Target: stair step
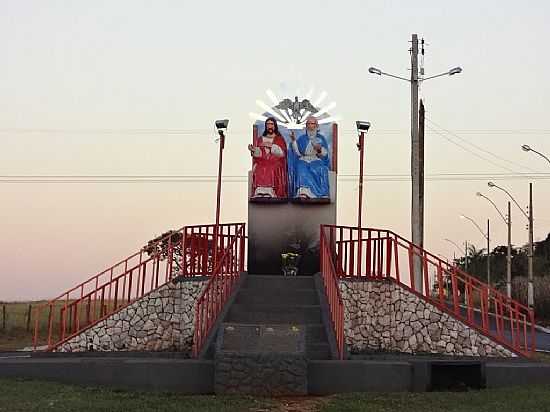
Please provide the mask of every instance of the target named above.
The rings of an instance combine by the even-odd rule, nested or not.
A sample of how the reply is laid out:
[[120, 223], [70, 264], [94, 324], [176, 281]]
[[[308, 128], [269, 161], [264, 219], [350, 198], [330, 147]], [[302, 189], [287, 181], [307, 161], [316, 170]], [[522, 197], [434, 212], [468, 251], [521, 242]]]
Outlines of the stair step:
[[249, 289], [260, 289], [267, 290], [282, 289], [286, 290], [309, 289], [315, 289], [315, 282], [313, 276], [302, 276], [290, 277], [266, 275], [248, 275], [245, 283], [242, 287]]
[[322, 323], [322, 317], [319, 305], [294, 305], [290, 306], [272, 305], [263, 305], [233, 304], [229, 312], [226, 322], [234, 323], [253, 324], [295, 324]]
[[317, 360], [330, 359], [331, 357], [330, 345], [326, 342], [325, 343], [307, 344], [306, 347], [306, 354], [307, 358], [313, 360]]
[[264, 289], [258, 290], [245, 288], [240, 290], [235, 302], [235, 303], [239, 304], [256, 305], [267, 304], [288, 306], [291, 305], [319, 305], [319, 299], [316, 290], [306, 289], [302, 289], [286, 291], [277, 289], [271, 290]]

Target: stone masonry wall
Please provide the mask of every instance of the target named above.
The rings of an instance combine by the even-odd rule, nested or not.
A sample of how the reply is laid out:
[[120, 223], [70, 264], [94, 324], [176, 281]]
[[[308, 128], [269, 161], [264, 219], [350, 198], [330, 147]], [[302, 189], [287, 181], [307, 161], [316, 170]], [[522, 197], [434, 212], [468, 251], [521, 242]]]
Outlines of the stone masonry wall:
[[193, 279], [177, 278], [170, 282], [69, 340], [57, 350], [63, 352], [104, 351], [170, 351], [191, 352], [194, 331], [195, 303], [207, 283], [206, 279]]
[[449, 315], [393, 282], [385, 281], [354, 281], [344, 280], [339, 282], [344, 304], [345, 324], [344, 328], [346, 343], [351, 353], [374, 351], [383, 351], [413, 353], [433, 353], [460, 356], [516, 357], [514, 353]]

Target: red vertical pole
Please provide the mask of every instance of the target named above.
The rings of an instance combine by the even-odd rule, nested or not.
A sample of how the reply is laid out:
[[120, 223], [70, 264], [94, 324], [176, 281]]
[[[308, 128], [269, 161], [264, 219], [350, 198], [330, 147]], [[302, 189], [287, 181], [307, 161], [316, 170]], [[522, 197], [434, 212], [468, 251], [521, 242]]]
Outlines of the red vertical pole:
[[362, 206], [363, 184], [363, 161], [364, 155], [363, 157], [364, 149], [364, 132], [359, 133], [359, 142], [357, 144], [360, 156], [359, 187], [358, 211], [358, 228], [361, 228], [362, 222]]
[[217, 190], [216, 218], [214, 238], [214, 248], [213, 265], [213, 269], [215, 269], [217, 262], [218, 235], [220, 215], [221, 188], [221, 177], [222, 171], [223, 153], [225, 138], [223, 131], [219, 131], [220, 138], [219, 151], [219, 165], [218, 169]]
[[357, 145], [359, 152], [360, 156], [360, 160], [359, 165], [360, 165], [359, 178], [359, 184], [358, 207], [358, 232], [359, 230], [358, 243], [359, 243], [358, 248], [357, 262], [358, 268], [357, 275], [362, 276], [362, 246], [362, 208], [363, 186], [363, 152], [364, 134], [362, 131], [359, 135], [359, 141]]

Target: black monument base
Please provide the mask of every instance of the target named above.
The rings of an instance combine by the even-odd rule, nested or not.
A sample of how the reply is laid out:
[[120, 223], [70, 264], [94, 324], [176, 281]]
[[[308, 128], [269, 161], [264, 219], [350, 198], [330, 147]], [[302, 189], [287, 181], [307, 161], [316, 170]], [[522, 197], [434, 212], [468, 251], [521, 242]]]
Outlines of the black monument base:
[[223, 324], [220, 330], [216, 344], [214, 389], [217, 394], [243, 393], [263, 396], [306, 395], [308, 390], [307, 379], [308, 364], [305, 353], [305, 328], [300, 325], [259, 325]]

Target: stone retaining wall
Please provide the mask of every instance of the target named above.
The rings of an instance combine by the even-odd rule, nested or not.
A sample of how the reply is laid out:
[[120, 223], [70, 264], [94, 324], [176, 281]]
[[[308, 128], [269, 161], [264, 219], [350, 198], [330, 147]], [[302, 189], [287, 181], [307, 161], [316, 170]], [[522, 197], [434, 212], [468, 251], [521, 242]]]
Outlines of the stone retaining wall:
[[393, 282], [387, 281], [356, 281], [344, 280], [339, 282], [345, 310], [345, 337], [348, 348], [352, 353], [379, 351], [387, 351], [411, 353], [433, 353], [461, 356], [515, 357], [516, 355], [507, 349], [427, 302]]
[[169, 351], [190, 352], [192, 347], [194, 330], [195, 303], [207, 283], [207, 278], [177, 278], [156, 290], [66, 342], [57, 351], [62, 352], [105, 351]]

